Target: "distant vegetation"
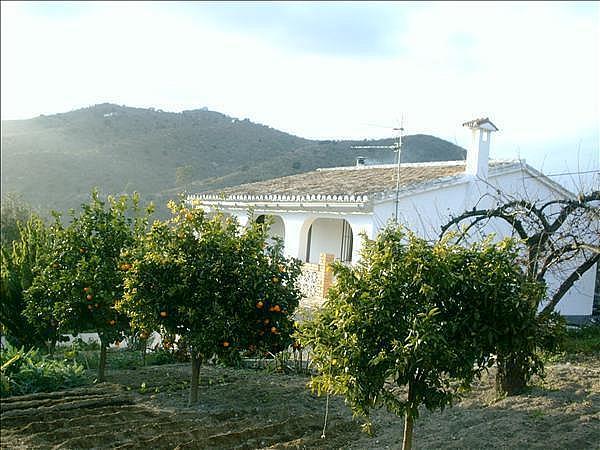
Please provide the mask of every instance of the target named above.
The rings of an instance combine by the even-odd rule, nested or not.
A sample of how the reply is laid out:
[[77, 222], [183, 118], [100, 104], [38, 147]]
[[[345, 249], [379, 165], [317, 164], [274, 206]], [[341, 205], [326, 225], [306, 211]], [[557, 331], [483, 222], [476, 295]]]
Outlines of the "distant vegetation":
[[[384, 150], [352, 150], [351, 146], [357, 144], [387, 145], [393, 143], [393, 138], [374, 141], [317, 141], [300, 138], [248, 120], [241, 120], [204, 109], [174, 113], [107, 104], [101, 104], [75, 111], [23, 120], [2, 122], [2, 192], [19, 192], [37, 211], [44, 212], [53, 209], [64, 211], [85, 202], [92, 187], [97, 186], [105, 194], [141, 192], [143, 201], [155, 201], [160, 212], [168, 199], [183, 191], [202, 191], [309, 171], [316, 168], [354, 164], [357, 155], [365, 156], [368, 162], [393, 162], [394, 153]], [[465, 150], [446, 141], [427, 135], [405, 136], [402, 158], [404, 162], [465, 159]]]

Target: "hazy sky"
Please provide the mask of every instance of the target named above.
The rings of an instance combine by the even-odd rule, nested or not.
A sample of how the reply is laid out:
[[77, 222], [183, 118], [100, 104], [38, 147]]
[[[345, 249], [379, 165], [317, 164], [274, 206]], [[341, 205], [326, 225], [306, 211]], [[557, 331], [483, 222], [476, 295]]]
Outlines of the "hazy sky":
[[175, 111], [205, 107], [239, 118], [246, 118], [302, 137], [328, 139], [388, 137], [393, 134], [388, 127], [397, 126], [402, 115], [407, 134], [428, 133], [467, 146], [468, 134], [461, 122], [487, 115], [502, 130], [492, 138], [492, 156], [505, 158], [520, 157], [548, 173], [600, 169], [599, 131], [600, 125], [600, 3], [412, 3], [364, 2], [345, 3], [259, 2], [252, 3], [138, 2], [133, 3], [1, 2], [1, 119], [25, 118], [66, 111], [105, 102]]

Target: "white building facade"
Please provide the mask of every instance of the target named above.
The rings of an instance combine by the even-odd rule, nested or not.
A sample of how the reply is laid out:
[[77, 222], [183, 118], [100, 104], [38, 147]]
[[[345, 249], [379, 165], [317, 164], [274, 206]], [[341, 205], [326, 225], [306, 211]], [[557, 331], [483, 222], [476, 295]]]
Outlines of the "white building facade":
[[[353, 167], [332, 168], [224, 189], [220, 192], [189, 196], [207, 210], [217, 209], [237, 217], [242, 226], [249, 221], [248, 210], [253, 210], [253, 220], [263, 220], [267, 215], [274, 221], [270, 232], [282, 238], [286, 255], [297, 258], [311, 265], [319, 264], [324, 253], [351, 264], [359, 260], [363, 234], [372, 239], [398, 213], [398, 222], [424, 238], [437, 239], [442, 228], [451, 218], [475, 207], [481, 209], [494, 206], [498, 191], [516, 197], [542, 201], [560, 198], [573, 198], [572, 194], [522, 161], [488, 161], [491, 133], [498, 130], [488, 119], [479, 119], [465, 124], [472, 132], [472, 147], [468, 149], [466, 161], [401, 164], [399, 170], [396, 165], [370, 166], [359, 164]], [[563, 315], [578, 320], [592, 315], [597, 270], [595, 266], [582, 276], [556, 307]], [[496, 224], [489, 231], [494, 232], [500, 237], [513, 235], [509, 227]], [[398, 175], [400, 189], [396, 190]]]

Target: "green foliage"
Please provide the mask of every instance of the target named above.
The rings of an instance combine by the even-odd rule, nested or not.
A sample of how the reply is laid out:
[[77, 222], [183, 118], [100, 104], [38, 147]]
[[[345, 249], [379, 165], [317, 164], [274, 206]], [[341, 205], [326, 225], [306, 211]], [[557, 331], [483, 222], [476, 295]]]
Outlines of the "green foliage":
[[[149, 352], [146, 356], [146, 365], [152, 366], [155, 365], [173, 364], [182, 362], [182, 360], [176, 353], [163, 349], [159, 349]], [[188, 359], [183, 361], [189, 361], [189, 357]]]
[[[126, 348], [111, 348], [107, 350], [108, 355], [106, 364], [108, 369], [131, 369], [146, 366], [170, 364], [182, 362], [174, 352], [161, 348], [152, 351], [148, 351], [144, 358], [141, 352], [137, 349], [128, 347]], [[77, 339], [68, 346], [57, 349], [53, 358], [58, 360], [67, 359], [82, 365], [87, 370], [95, 370], [99, 368], [100, 362], [100, 346], [97, 342], [87, 343]]]
[[16, 346], [22, 346], [28, 349], [35, 347], [43, 347], [46, 340], [56, 340], [56, 323], [50, 318], [39, 320], [34, 323], [30, 322], [23, 314], [27, 304], [24, 292], [31, 286], [35, 274], [36, 266], [45, 258], [51, 247], [51, 235], [42, 220], [37, 216], [32, 214], [27, 221], [18, 224], [17, 233], [18, 239], [1, 247], [0, 252], [1, 266], [0, 289], [0, 324], [9, 341]]
[[522, 346], [520, 332], [529, 325], [528, 317], [535, 317], [535, 308], [542, 292], [539, 284], [529, 283], [514, 261], [516, 254], [514, 246], [509, 240], [494, 244], [488, 241], [466, 248], [450, 244], [447, 239], [432, 245], [399, 229], [388, 227], [373, 241], [366, 240], [360, 262], [352, 268], [338, 263], [333, 266], [337, 281], [321, 311], [301, 328], [300, 339], [303, 345], [312, 347], [312, 363], [319, 373], [311, 382], [312, 388], [319, 394], [326, 392], [343, 395], [356, 414], [367, 416], [372, 408], [384, 406], [390, 411], [411, 420], [419, 416], [418, 407], [422, 405], [431, 410], [444, 410], [493, 360], [491, 355], [501, 350]]
[[[27, 292], [29, 301], [24, 313], [34, 323], [56, 321], [59, 331], [76, 334], [91, 329], [99, 334], [103, 349], [112, 341], [122, 340], [129, 327], [129, 319], [114, 308], [116, 302], [122, 296], [124, 274], [127, 267], [121, 260], [121, 252], [135, 243], [136, 236], [143, 232], [147, 223], [147, 216], [140, 212], [138, 196], [108, 197], [107, 202], [101, 201], [98, 192], [93, 190], [89, 204], [83, 204], [79, 214], [72, 212], [70, 224], [64, 228], [57, 216], [51, 230], [54, 237], [54, 245], [47, 259], [40, 264], [39, 272]], [[102, 368], [99, 373], [99, 379], [103, 378]]]
[[[193, 365], [215, 356], [232, 364], [243, 350], [276, 352], [290, 345], [293, 326], [292, 313], [299, 303], [300, 294], [295, 286], [295, 281], [300, 271], [300, 261], [284, 259], [280, 242], [267, 244], [267, 230], [264, 224], [251, 223], [241, 231], [236, 219], [218, 214], [211, 218], [199, 208], [189, 210], [185, 204], [171, 202], [172, 219], [164, 222], [157, 221], [135, 250], [127, 255], [131, 265], [125, 281], [125, 295], [118, 305], [119, 310], [129, 315], [133, 326], [146, 334], [150, 330], [158, 330], [161, 334], [180, 335], [190, 350]], [[192, 391], [197, 373], [194, 368], [192, 379]]]
[[[218, 112], [199, 110], [173, 113], [107, 104], [102, 104], [71, 112], [16, 121], [2, 121], [2, 186], [5, 191], [18, 191], [37, 208], [51, 208], [61, 211], [79, 207], [92, 187], [99, 186], [104, 192], [129, 193], [135, 190], [144, 194], [144, 201], [152, 201], [162, 206], [181, 189], [177, 184], [176, 172], [178, 167], [192, 166], [194, 184], [190, 187], [197, 191], [234, 185], [277, 177], [321, 167], [353, 165], [356, 154], [347, 150], [352, 145], [363, 144], [390, 145], [393, 139], [370, 141], [314, 141], [298, 137], [246, 120], [238, 120]], [[465, 150], [451, 143], [431, 136], [418, 135], [405, 137], [402, 156], [405, 162], [464, 159]], [[367, 158], [383, 162], [393, 162], [393, 152], [361, 150]]]
[[171, 203], [173, 218], [165, 222], [156, 222], [131, 257], [131, 269], [127, 273], [124, 299], [119, 305], [120, 309], [130, 315], [133, 326], [143, 330], [164, 330], [168, 333], [180, 335], [206, 359], [214, 355], [229, 357], [240, 350], [251, 348], [278, 351], [290, 344], [293, 325], [291, 314], [299, 302], [299, 294], [293, 284], [300, 271], [300, 262], [288, 260], [282, 256], [281, 242], [268, 246], [265, 226], [253, 223], [241, 232], [236, 220], [218, 215], [210, 218], [200, 209], [189, 209], [183, 204]]
[[600, 356], [600, 323], [585, 325], [579, 328], [571, 329], [567, 331], [566, 336], [562, 348], [567, 354], [576, 355]]
[[39, 392], [47, 392], [79, 386], [87, 383], [83, 367], [79, 364], [66, 360], [55, 360], [41, 354], [39, 350], [32, 349], [27, 351], [9, 345], [0, 352], [0, 395], [4, 396], [25, 394]]
[[2, 196], [0, 211], [1, 222], [0, 223], [0, 245], [10, 247], [12, 242], [20, 240], [20, 227], [29, 220], [33, 213], [31, 207], [23, 200], [21, 195], [16, 193], [9, 193]]

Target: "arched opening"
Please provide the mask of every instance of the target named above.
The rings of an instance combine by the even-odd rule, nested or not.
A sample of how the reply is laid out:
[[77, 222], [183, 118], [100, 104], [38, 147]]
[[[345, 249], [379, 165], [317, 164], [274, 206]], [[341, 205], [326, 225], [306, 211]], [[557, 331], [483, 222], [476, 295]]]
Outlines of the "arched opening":
[[317, 218], [310, 226], [307, 232], [305, 261], [317, 264], [321, 253], [326, 253], [333, 254], [335, 258], [343, 262], [352, 262], [353, 238], [352, 228], [349, 223], [344, 219]]
[[272, 215], [266, 215], [262, 214], [264, 215], [259, 215], [256, 219], [256, 223], [270, 223], [270, 226], [268, 230], [268, 235], [271, 240], [276, 237], [282, 240], [286, 239], [285, 238], [285, 226], [283, 220], [280, 216]]

